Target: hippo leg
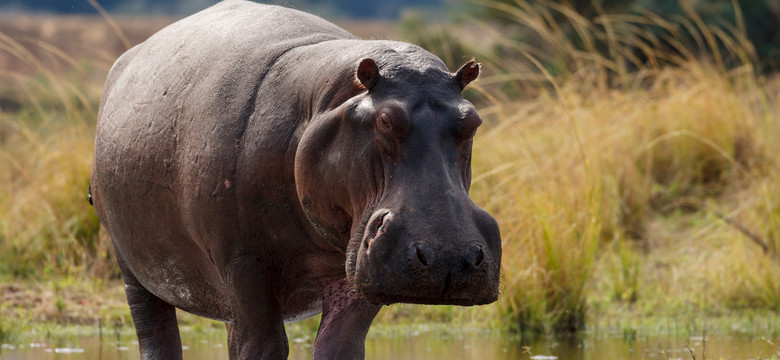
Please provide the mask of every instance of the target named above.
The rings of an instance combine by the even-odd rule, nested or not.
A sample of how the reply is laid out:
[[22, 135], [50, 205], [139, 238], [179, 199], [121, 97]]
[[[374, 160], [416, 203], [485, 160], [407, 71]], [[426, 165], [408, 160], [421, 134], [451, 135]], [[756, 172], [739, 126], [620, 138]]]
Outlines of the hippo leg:
[[178, 326], [174, 307], [155, 296], [143, 287], [130, 272], [123, 268], [122, 271], [125, 284], [125, 291], [138, 339], [141, 359], [145, 360], [168, 359], [182, 359], [182, 349]]
[[314, 345], [313, 359], [317, 360], [328, 359], [365, 359], [365, 339], [371, 323], [382, 306], [371, 304], [359, 298], [350, 288], [345, 278], [323, 281], [322, 318]]
[[274, 294], [267, 275], [269, 270], [262, 266], [260, 260], [255, 257], [247, 256], [235, 260], [227, 267], [226, 278], [232, 300], [231, 306], [232, 316], [232, 321], [227, 324], [229, 355], [230, 360], [259, 359], [286, 359], [289, 352], [288, 343], [284, 327], [281, 305]]

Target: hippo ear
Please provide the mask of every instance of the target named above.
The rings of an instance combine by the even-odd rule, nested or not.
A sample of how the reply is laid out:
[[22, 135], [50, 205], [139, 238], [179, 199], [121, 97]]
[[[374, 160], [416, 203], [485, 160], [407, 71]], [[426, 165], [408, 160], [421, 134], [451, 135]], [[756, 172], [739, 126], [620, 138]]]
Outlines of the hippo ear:
[[359, 64], [356, 72], [356, 76], [361, 85], [370, 91], [378, 82], [380, 78], [379, 70], [377, 65], [373, 59], [369, 58], [364, 58]]
[[461, 67], [456, 73], [455, 76], [462, 90], [470, 83], [478, 77], [481, 69], [481, 64], [476, 62], [472, 59]]

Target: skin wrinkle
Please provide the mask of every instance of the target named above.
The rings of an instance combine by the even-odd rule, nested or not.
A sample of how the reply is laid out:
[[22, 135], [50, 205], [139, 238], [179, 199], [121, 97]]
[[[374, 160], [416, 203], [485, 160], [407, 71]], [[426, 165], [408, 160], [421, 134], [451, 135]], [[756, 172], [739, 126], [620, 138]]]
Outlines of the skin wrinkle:
[[[440, 59], [414, 45], [390, 41], [364, 41], [319, 18], [293, 10], [234, 0], [227, 0], [165, 28], [118, 59], [108, 78], [99, 114], [92, 182], [95, 207], [115, 246], [128, 289], [128, 299], [141, 343], [150, 349], [143, 358], [181, 358], [164, 342], [175, 343], [179, 334], [160, 330], [176, 328], [169, 313], [176, 307], [228, 323], [230, 359], [283, 358], [288, 352], [283, 324], [324, 312], [314, 349], [314, 358], [363, 359], [365, 334], [382, 304], [405, 302], [470, 305], [493, 302], [497, 294], [500, 259], [500, 235], [495, 220], [471, 202], [466, 192], [468, 160], [460, 160], [460, 139], [460, 114], [477, 112], [460, 95], [462, 80], [448, 71]], [[474, 245], [485, 252], [479, 266], [468, 264], [478, 258]], [[366, 71], [357, 77], [360, 64]]]

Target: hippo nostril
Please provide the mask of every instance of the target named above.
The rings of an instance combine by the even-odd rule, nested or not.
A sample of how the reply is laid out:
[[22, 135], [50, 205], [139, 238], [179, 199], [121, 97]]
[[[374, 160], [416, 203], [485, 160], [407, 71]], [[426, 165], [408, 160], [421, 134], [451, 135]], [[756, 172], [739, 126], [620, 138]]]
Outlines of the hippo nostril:
[[417, 247], [416, 250], [416, 254], [418, 259], [423, 266], [427, 266], [428, 264], [427, 259], [419, 247]]
[[411, 261], [418, 263], [424, 267], [431, 267], [436, 261], [436, 255], [433, 249], [429, 245], [424, 242], [417, 242], [410, 244], [409, 252], [410, 260]]
[[469, 246], [466, 252], [464, 260], [465, 260], [465, 266], [470, 267], [475, 267], [473, 268], [479, 267], [484, 260], [485, 256], [484, 249], [479, 245], [474, 244]]

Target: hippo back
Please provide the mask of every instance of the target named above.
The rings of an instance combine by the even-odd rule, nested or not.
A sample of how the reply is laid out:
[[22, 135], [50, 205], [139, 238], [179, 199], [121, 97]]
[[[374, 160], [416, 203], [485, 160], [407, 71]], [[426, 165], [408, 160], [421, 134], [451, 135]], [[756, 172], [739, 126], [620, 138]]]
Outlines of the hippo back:
[[[288, 142], [293, 140], [299, 118], [289, 99], [279, 99], [280, 94], [296, 96], [291, 88], [261, 92], [260, 86], [274, 87], [273, 73], [281, 70], [274, 64], [290, 50], [337, 39], [355, 39], [348, 32], [318, 17], [282, 7], [255, 4], [247, 1], [228, 0], [199, 13], [172, 24], [130, 50], [117, 60], [107, 79], [98, 117], [95, 157], [91, 182], [98, 214], [112, 237], [123, 272], [130, 272], [155, 295], [187, 311], [223, 320], [228, 316], [220, 267], [243, 246], [257, 246], [250, 241], [240, 242], [251, 225], [238, 221], [244, 211], [236, 198], [242, 182], [262, 181], [258, 179], [241, 179], [241, 162], [251, 162], [275, 176], [274, 181], [266, 181], [262, 186], [291, 185], [294, 170], [283, 162]], [[249, 123], [261, 118], [286, 124], [265, 130], [272, 143], [255, 138], [253, 144], [243, 144]], [[278, 198], [251, 196], [260, 207], [297, 203], [294, 189], [271, 191]], [[244, 145], [277, 161], [258, 159], [241, 159]], [[235, 240], [231, 248], [213, 245], [225, 239]], [[294, 221], [289, 208], [279, 216]]]

